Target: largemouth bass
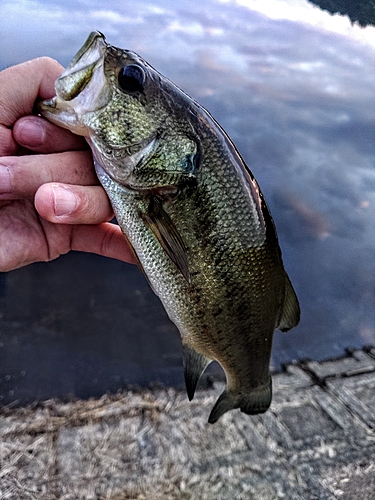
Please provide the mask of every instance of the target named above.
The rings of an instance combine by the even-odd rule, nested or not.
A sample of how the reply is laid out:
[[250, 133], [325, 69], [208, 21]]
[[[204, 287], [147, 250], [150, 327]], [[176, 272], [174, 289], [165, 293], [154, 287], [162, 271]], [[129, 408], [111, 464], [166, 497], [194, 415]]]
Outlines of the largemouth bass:
[[55, 84], [56, 97], [41, 104], [41, 112], [47, 119], [86, 138], [91, 147], [97, 174], [112, 204], [119, 225], [134, 250], [140, 266], [182, 336], [186, 387], [189, 399], [193, 398], [199, 378], [212, 360], [217, 360], [225, 371], [227, 385], [211, 412], [209, 422], [214, 423], [228, 410], [239, 408], [248, 415], [265, 412], [271, 403], [272, 389], [269, 365], [274, 329], [286, 331], [298, 324], [300, 312], [297, 298], [283, 265], [274, 224], [258, 184], [227, 135], [207, 111], [135, 53], [110, 46], [100, 32], [93, 32]]

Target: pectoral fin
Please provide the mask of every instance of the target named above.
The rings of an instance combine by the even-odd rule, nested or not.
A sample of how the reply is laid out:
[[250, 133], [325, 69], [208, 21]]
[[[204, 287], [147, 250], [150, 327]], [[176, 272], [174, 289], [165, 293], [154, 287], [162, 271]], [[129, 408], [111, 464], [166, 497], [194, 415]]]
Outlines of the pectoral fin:
[[197, 384], [201, 376], [208, 365], [212, 360], [199, 353], [185, 343], [183, 345], [183, 358], [184, 370], [185, 382], [189, 400], [191, 401], [193, 399]]
[[155, 196], [151, 198], [148, 213], [141, 213], [141, 216], [144, 222], [152, 232], [164, 250], [177, 267], [188, 283], [190, 283], [190, 276], [187, 255], [184, 243], [177, 229], [168, 214], [163, 210], [161, 201]]

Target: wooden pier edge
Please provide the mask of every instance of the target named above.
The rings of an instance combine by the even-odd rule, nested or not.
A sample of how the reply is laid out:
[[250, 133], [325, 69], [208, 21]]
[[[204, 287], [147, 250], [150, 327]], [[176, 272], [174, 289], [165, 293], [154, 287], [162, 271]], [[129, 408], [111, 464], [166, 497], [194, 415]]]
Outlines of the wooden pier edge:
[[367, 347], [360, 350], [351, 349], [341, 358], [319, 362], [306, 360], [285, 366], [284, 370], [273, 375], [273, 400], [270, 410], [263, 415], [250, 417], [238, 411], [229, 412], [213, 426], [207, 423], [209, 413], [223, 386], [222, 382], [213, 380], [212, 388], [199, 390], [191, 403], [183, 390], [157, 386], [141, 390], [128, 390], [96, 399], [68, 401], [48, 400], [20, 408], [7, 407], [0, 409], [0, 499], [30, 499], [47, 500], [204, 499], [285, 500], [304, 499], [375, 500], [375, 348]]

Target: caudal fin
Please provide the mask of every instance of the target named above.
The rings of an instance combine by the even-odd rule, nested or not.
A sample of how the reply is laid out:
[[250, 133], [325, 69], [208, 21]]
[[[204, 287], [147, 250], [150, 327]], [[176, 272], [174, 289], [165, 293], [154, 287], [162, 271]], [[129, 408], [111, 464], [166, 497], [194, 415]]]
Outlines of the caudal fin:
[[265, 384], [247, 393], [239, 392], [232, 392], [225, 389], [223, 393], [220, 396], [210, 414], [208, 421], [210, 423], [215, 423], [223, 414], [232, 409], [240, 408], [242, 412], [251, 415], [263, 413], [269, 408], [272, 398], [272, 384], [271, 377], [269, 377], [269, 381]]

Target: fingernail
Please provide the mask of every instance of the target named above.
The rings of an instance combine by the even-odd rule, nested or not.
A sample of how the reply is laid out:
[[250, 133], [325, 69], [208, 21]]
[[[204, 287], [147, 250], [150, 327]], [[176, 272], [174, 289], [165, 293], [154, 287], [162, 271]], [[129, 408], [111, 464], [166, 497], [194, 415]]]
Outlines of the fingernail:
[[12, 191], [10, 177], [10, 172], [9, 167], [8, 167], [4, 165], [0, 165], [0, 194], [10, 193]]
[[54, 199], [54, 210], [56, 216], [68, 215], [76, 209], [78, 205], [78, 200], [76, 196], [70, 189], [56, 185], [53, 185], [52, 187]]
[[29, 119], [21, 122], [17, 127], [17, 138], [18, 142], [24, 146], [33, 147], [41, 146], [44, 141], [45, 137], [45, 131], [43, 127], [36, 121]]

